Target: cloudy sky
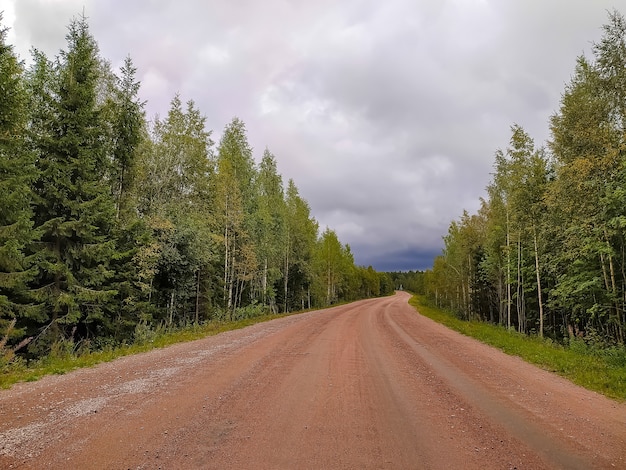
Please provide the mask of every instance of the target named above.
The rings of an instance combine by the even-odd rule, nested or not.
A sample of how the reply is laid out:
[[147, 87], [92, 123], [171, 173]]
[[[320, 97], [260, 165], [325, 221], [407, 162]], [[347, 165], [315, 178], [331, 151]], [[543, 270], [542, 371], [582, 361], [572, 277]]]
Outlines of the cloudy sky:
[[193, 99], [204, 115], [216, 141], [234, 115], [244, 120], [257, 160], [267, 146], [276, 156], [283, 179], [293, 178], [322, 228], [329, 225], [354, 251], [356, 263], [382, 270], [429, 268], [439, 251], [450, 221], [459, 217], [464, 209], [474, 213], [489, 181], [495, 149], [507, 147], [512, 123], [521, 124], [541, 145], [549, 137], [547, 119], [558, 109], [560, 96], [571, 76], [577, 55], [590, 55], [592, 42], [599, 40], [609, 10], [616, 8], [626, 15], [626, 0], [204, 0], [0, 0], [4, 26], [10, 26], [9, 40], [27, 64], [32, 46], [54, 57], [64, 46], [68, 20], [84, 11], [103, 56], [117, 68], [129, 54], [136, 65], [148, 116], [165, 115], [176, 91], [184, 101]]

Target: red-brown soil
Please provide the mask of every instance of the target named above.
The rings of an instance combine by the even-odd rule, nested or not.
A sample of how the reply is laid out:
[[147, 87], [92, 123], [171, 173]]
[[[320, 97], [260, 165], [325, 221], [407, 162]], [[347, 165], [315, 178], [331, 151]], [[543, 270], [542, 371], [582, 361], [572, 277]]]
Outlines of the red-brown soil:
[[393, 297], [362, 301], [339, 307], [289, 317], [131, 357], [0, 391], [0, 468], [109, 469], [445, 469], [626, 468], [626, 406], [576, 386], [563, 379], [454, 332], [417, 314], [407, 303], [408, 294], [399, 293]]

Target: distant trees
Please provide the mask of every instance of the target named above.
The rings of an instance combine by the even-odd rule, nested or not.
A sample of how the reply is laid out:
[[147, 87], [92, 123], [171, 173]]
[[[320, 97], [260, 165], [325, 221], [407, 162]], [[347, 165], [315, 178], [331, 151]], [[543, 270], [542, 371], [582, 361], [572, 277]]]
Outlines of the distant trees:
[[[392, 272], [386, 273], [386, 278], [384, 282], [388, 282], [391, 283], [392, 289], [409, 291], [418, 294], [425, 294], [425, 288], [424, 283], [425, 275], [425, 271], [406, 271], [404, 272]], [[383, 282], [381, 278], [381, 283]]]
[[495, 322], [522, 332], [557, 338], [580, 336], [606, 342], [623, 344], [626, 301], [626, 249], [625, 244], [626, 212], [626, 144], [626, 20], [616, 11], [610, 13], [601, 41], [593, 46], [593, 59], [579, 57], [573, 78], [563, 94], [559, 111], [550, 120], [552, 137], [546, 149], [537, 149], [529, 135], [518, 125], [513, 126], [510, 143], [506, 151], [496, 151], [493, 179], [487, 189], [488, 196], [477, 215], [464, 214], [460, 221], [452, 223], [442, 254], [425, 276], [426, 290], [431, 298], [440, 305], [454, 310], [463, 316]]
[[268, 312], [292, 311], [391, 292], [391, 282], [371, 269], [356, 267], [349, 247], [341, 244], [332, 229], [318, 234], [318, 224], [292, 180], [285, 185], [277, 169], [276, 157], [266, 149], [257, 165], [244, 123], [236, 117], [226, 126], [216, 150], [204, 118], [192, 99], [184, 104], [176, 94], [164, 119], [146, 120], [133, 61], [128, 57], [117, 76], [101, 56], [84, 17], [69, 23], [66, 48], [53, 60], [34, 50], [32, 65], [25, 71], [6, 39], [6, 30], [0, 30], [0, 198], [0, 354], [20, 350], [29, 357], [39, 357], [54, 349], [98, 346], [132, 341], [154, 326], [172, 327], [215, 319], [231, 319]]

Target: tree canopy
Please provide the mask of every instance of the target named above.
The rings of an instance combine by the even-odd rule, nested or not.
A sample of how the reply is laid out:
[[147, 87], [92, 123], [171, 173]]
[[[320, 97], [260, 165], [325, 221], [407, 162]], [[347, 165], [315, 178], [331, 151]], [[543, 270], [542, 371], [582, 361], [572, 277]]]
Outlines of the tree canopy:
[[537, 148], [533, 140], [520, 125], [512, 125], [509, 146], [496, 152], [493, 177], [479, 211], [475, 215], [464, 214], [459, 221], [452, 222], [448, 235], [444, 238], [445, 248], [425, 277], [424, 291], [439, 305], [453, 310], [463, 317], [491, 321], [522, 332], [560, 339], [579, 337], [604, 344], [624, 344], [626, 294], [626, 19], [614, 10], [610, 15], [601, 40], [593, 46], [592, 57], [578, 57], [571, 81], [564, 90], [558, 111], [549, 119], [551, 137], [546, 148]]
[[103, 60], [84, 16], [70, 21], [65, 48], [51, 59], [35, 49], [27, 70], [6, 41], [6, 29], [0, 31], [0, 194], [0, 354], [7, 350], [35, 359], [62, 345], [93, 347], [132, 342], [148, 329], [312, 308], [363, 297], [391, 293], [391, 283], [377, 283], [378, 272], [355, 266], [351, 252], [329, 227], [320, 235], [317, 222], [293, 181], [284, 184], [274, 155], [267, 149], [256, 159], [243, 121], [235, 117], [226, 127], [216, 148], [204, 117], [192, 99], [185, 102], [176, 94], [165, 117], [147, 120], [132, 59], [128, 57], [117, 73]]

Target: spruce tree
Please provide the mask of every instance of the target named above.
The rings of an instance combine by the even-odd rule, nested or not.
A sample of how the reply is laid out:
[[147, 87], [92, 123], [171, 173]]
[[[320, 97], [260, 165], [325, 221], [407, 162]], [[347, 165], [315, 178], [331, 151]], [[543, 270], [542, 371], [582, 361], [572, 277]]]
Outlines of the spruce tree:
[[26, 333], [28, 319], [37, 316], [37, 308], [33, 303], [27, 284], [35, 273], [27, 253], [28, 248], [37, 234], [32, 231], [31, 191], [30, 186], [35, 173], [32, 155], [27, 149], [25, 137], [27, 118], [27, 94], [24, 84], [22, 67], [11, 46], [6, 43], [7, 29], [0, 29], [0, 88], [2, 95], [0, 102], [0, 304], [0, 341], [6, 336], [10, 346]]
[[[36, 193], [35, 224], [42, 233], [38, 285], [41, 300], [45, 302], [49, 317], [46, 331], [52, 333], [51, 342], [75, 332], [86, 336], [104, 321], [103, 308], [116, 292], [107, 287], [113, 274], [109, 267], [115, 249], [110, 233], [115, 214], [115, 207], [107, 178], [109, 164], [107, 160], [102, 135], [102, 121], [97, 103], [97, 93], [99, 64], [96, 43], [89, 31], [86, 19], [82, 17], [71, 22], [67, 36], [68, 50], [61, 53], [54, 69], [54, 76], [49, 79], [50, 90], [41, 90], [40, 102], [50, 104], [41, 109], [39, 134], [34, 137], [39, 175], [34, 187]], [[45, 60], [39, 59], [41, 69]]]
[[131, 59], [127, 57], [120, 71], [120, 77], [114, 75], [103, 111], [110, 134], [107, 153], [110, 164], [109, 180], [111, 193], [115, 202], [116, 215], [112, 233], [117, 249], [113, 256], [112, 265], [114, 276], [110, 285], [117, 291], [115, 302], [108, 304], [107, 319], [107, 329], [117, 340], [128, 340], [134, 331], [137, 323], [149, 313], [148, 296], [142, 286], [142, 281], [136, 260], [141, 256], [140, 252], [148, 248], [154, 241], [148, 226], [138, 215], [135, 184], [138, 171], [138, 158], [142, 143], [146, 136], [146, 126], [143, 103], [138, 96], [140, 84], [135, 77], [136, 70]]
[[113, 194], [115, 199], [117, 218], [129, 216], [128, 212], [132, 210], [132, 192], [137, 171], [137, 156], [142, 137], [142, 130], [145, 126], [144, 103], [138, 99], [140, 84], [135, 78], [136, 70], [131, 59], [127, 57], [121, 70], [121, 75], [117, 82], [117, 86], [113, 93], [112, 102], [112, 127], [113, 131], [111, 181]]

